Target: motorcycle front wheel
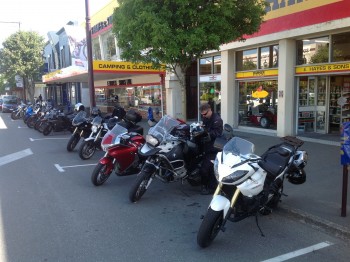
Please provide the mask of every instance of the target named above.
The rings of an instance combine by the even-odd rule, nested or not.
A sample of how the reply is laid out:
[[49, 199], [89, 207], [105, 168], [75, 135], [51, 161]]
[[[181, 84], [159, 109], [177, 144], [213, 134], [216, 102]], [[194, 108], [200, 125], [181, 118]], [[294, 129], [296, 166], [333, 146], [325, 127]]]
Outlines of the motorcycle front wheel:
[[52, 125], [48, 124], [47, 124], [43, 130], [43, 135], [46, 136], [50, 134], [53, 129]]
[[80, 135], [78, 134], [73, 134], [69, 140], [67, 144], [67, 151], [69, 152], [73, 151], [76, 146], [78, 143], [80, 139]]
[[139, 201], [146, 191], [147, 191], [148, 187], [152, 181], [152, 172], [144, 170], [142, 170], [138, 175], [138, 176], [135, 183], [132, 187], [129, 193], [129, 200], [134, 203], [138, 201]]
[[29, 128], [33, 128], [35, 124], [36, 119], [34, 118], [36, 117], [29, 117], [27, 121], [27, 123], [26, 123]]
[[79, 156], [82, 160], [86, 160], [91, 158], [94, 154], [96, 150], [96, 146], [95, 146], [93, 141], [84, 141], [80, 147], [79, 150]]
[[219, 232], [223, 223], [223, 211], [215, 211], [210, 208], [209, 208], [202, 222], [198, 232], [197, 235], [197, 242], [200, 247], [204, 248], [209, 246], [215, 238]]
[[18, 116], [17, 111], [16, 113], [15, 111], [11, 113], [11, 119], [14, 120], [18, 120], [19, 118], [19, 114]]
[[103, 184], [110, 176], [110, 173], [111, 175], [113, 169], [108, 170], [107, 167], [107, 165], [105, 164], [98, 163], [94, 169], [91, 177], [91, 181], [95, 186], [99, 186]]

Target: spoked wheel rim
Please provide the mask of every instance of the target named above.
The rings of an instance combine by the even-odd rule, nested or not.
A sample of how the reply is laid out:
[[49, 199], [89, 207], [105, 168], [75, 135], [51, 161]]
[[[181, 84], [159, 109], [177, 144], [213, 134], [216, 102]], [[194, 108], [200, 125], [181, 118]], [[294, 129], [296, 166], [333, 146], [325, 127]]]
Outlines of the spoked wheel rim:
[[91, 143], [86, 143], [84, 144], [82, 149], [80, 153], [80, 157], [84, 160], [91, 158], [94, 154], [96, 150], [96, 148], [93, 143], [89, 142]]
[[146, 179], [144, 179], [139, 186], [135, 193], [136, 200], [137, 199], [139, 199], [144, 194], [147, 189], [147, 188], [150, 178]]

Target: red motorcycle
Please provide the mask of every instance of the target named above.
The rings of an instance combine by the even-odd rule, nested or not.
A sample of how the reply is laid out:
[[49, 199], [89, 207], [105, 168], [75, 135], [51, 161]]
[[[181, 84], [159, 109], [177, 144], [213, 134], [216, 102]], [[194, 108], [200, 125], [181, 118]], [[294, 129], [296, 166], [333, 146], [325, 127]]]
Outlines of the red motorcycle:
[[101, 145], [102, 150], [106, 152], [94, 169], [91, 178], [92, 183], [96, 186], [102, 185], [109, 177], [113, 171], [119, 176], [124, 176], [138, 173], [141, 169], [142, 165], [144, 161], [138, 153], [138, 149], [145, 143], [144, 137], [139, 133], [143, 132], [129, 132], [124, 122], [118, 122], [111, 130], [106, 133], [102, 140]]

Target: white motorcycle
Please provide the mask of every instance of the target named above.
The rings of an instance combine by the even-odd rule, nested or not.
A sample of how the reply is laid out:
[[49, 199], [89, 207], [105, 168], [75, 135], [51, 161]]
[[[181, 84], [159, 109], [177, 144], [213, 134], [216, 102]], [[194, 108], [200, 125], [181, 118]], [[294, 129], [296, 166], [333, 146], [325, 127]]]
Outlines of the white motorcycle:
[[[224, 231], [227, 220], [237, 222], [250, 216], [257, 216], [259, 213], [265, 215], [271, 213], [271, 209], [277, 207], [283, 192], [283, 183], [285, 177], [290, 182], [294, 184], [303, 184], [306, 180], [306, 175], [304, 169], [307, 163], [307, 151], [297, 150], [303, 143], [303, 141], [291, 136], [282, 138], [283, 142], [270, 148], [260, 157], [254, 153], [254, 144], [248, 141], [238, 137], [234, 137], [224, 146], [223, 151], [218, 153], [214, 163], [215, 176], [219, 182], [211, 202], [201, 224], [197, 236], [197, 242], [200, 247], [205, 247], [209, 246], [218, 234], [220, 230]], [[261, 231], [259, 226], [257, 222], [258, 229]]]

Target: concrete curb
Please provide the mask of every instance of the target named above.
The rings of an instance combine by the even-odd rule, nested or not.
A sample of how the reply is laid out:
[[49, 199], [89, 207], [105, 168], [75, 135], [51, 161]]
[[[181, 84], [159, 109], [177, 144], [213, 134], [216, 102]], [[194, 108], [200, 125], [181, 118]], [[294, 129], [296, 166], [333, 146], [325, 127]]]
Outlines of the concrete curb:
[[329, 221], [325, 219], [315, 216], [301, 210], [289, 207], [285, 205], [279, 205], [278, 211], [292, 218], [299, 220], [303, 223], [310, 224], [318, 228], [320, 228], [329, 233], [331, 233], [335, 235], [335, 236], [346, 240], [350, 240], [350, 229], [346, 227], [337, 224]]

